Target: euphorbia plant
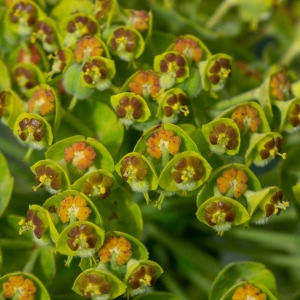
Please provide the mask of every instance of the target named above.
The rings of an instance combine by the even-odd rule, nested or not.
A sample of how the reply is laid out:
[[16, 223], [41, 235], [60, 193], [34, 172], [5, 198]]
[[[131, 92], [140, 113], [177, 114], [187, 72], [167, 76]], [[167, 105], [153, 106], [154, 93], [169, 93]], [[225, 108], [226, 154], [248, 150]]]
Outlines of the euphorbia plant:
[[[111, 299], [124, 297], [139, 299], [272, 299], [297, 298], [297, 285], [300, 254], [296, 243], [299, 203], [298, 129], [300, 125], [299, 72], [296, 46], [298, 9], [296, 1], [270, 1], [263, 7], [259, 1], [195, 1], [153, 1], [149, 2], [105, 0], [48, 0], [42, 1], [14, 0], [0, 2], [0, 116], [1, 124], [0, 147], [0, 251], [0, 299]], [[280, 279], [278, 289], [275, 280], [278, 268], [292, 275]], [[270, 40], [280, 46], [271, 53], [267, 44]], [[231, 7], [237, 8], [238, 14], [232, 12]]]

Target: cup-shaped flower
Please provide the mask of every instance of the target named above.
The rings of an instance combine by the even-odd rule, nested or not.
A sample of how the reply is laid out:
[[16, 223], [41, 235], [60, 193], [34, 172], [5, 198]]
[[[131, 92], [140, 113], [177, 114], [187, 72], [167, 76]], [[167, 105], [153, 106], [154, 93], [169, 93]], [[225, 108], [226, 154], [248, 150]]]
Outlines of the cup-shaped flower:
[[116, 70], [115, 69], [115, 65], [113, 60], [107, 59], [103, 57], [97, 56], [93, 56], [83, 64], [81, 71], [81, 77], [82, 85], [91, 88], [95, 88], [101, 91], [107, 89], [111, 86], [111, 81], [115, 75]]
[[3, 289], [3, 293], [4, 299], [17, 299], [21, 300], [26, 299], [30, 300], [31, 299], [35, 299], [37, 290], [37, 287], [33, 281], [29, 278], [25, 276], [25, 277], [21, 274], [17, 275], [13, 275], [8, 278], [2, 285]]
[[159, 186], [167, 191], [174, 192], [182, 191], [185, 192], [194, 190], [203, 184], [208, 178], [211, 172], [211, 168], [207, 161], [197, 152], [190, 151], [184, 151], [174, 156], [163, 169], [159, 177]]
[[12, 77], [13, 81], [22, 93], [29, 89], [33, 88], [35, 86], [40, 83], [44, 83], [45, 82], [45, 78], [40, 68], [34, 64], [32, 63], [18, 63], [13, 66], [12, 71]]
[[76, 279], [73, 285], [72, 289], [78, 294], [82, 296], [87, 299], [99, 299], [104, 300], [113, 299], [123, 295], [126, 289], [126, 285], [119, 279], [110, 272], [97, 268], [89, 268], [81, 273]]
[[160, 74], [152, 70], [139, 70], [134, 75], [129, 78], [128, 82], [124, 84], [124, 87], [128, 88], [130, 91], [140, 95], [147, 99], [150, 97], [156, 101], [162, 92], [162, 87], [160, 83]]
[[173, 44], [171, 45], [170, 50], [172, 50], [184, 55], [188, 60], [193, 62], [198, 63], [203, 60], [206, 60], [211, 54], [209, 50], [205, 44], [200, 40], [194, 36], [188, 34], [186, 35], [178, 36]]
[[69, 180], [67, 175], [63, 169], [59, 164], [54, 161], [48, 160], [47, 159], [39, 161], [32, 166], [31, 165], [31, 170], [35, 175], [35, 179], [37, 184], [34, 188], [35, 192], [38, 188], [38, 187], [45, 188], [50, 194], [54, 194], [59, 192], [65, 189], [69, 189], [70, 185]]
[[286, 153], [281, 153], [281, 148], [283, 139], [279, 133], [275, 132], [269, 132], [267, 133], [261, 133], [263, 134], [256, 133], [251, 136], [250, 140], [250, 144], [245, 156], [246, 165], [253, 163], [258, 166], [263, 166], [267, 164], [272, 160], [280, 156], [284, 159], [286, 158]]
[[30, 97], [27, 104], [29, 113], [35, 113], [39, 114], [44, 117], [54, 113], [57, 100], [56, 99], [56, 94], [53, 89], [53, 88], [48, 85], [44, 84], [42, 84], [38, 86], [33, 88], [32, 90], [28, 90], [26, 94]]
[[143, 53], [144, 49], [145, 43], [142, 36], [137, 30], [130, 26], [119, 26], [112, 32], [108, 38], [107, 43], [108, 48], [110, 52], [114, 55], [127, 62], [129, 62], [139, 57]]
[[160, 85], [165, 89], [172, 87], [176, 83], [182, 82], [189, 77], [189, 69], [188, 64], [184, 55], [179, 53], [175, 51], [168, 51], [154, 57], [154, 70], [159, 73], [161, 73], [160, 80]]
[[264, 300], [268, 299], [266, 294], [262, 292], [261, 291], [259, 288], [250, 283], [246, 283], [245, 285], [241, 286], [238, 287], [234, 292], [232, 299], [233, 300], [249, 299]]
[[278, 215], [281, 211], [286, 209], [290, 205], [288, 201], [283, 200], [284, 196], [282, 191], [276, 186], [271, 186], [260, 191], [254, 192], [248, 192], [245, 194], [247, 199], [248, 207], [249, 214], [251, 215], [251, 221], [258, 224], [263, 224], [267, 222], [272, 215]]
[[50, 218], [47, 211], [42, 207], [38, 205], [30, 205], [29, 209], [26, 214], [26, 219], [21, 219], [19, 223], [20, 227], [19, 234], [28, 231], [32, 233], [32, 238], [34, 242], [41, 246], [46, 245], [51, 243], [51, 238], [52, 238], [51, 234], [49, 230], [50, 224]]
[[90, 172], [81, 177], [72, 185], [73, 189], [80, 191], [89, 197], [95, 199], [97, 198], [101, 200], [105, 199], [110, 195], [112, 191], [117, 185], [113, 176], [110, 172], [101, 169], [99, 170]]
[[137, 262], [132, 262], [128, 267], [124, 280], [127, 284], [127, 290], [126, 292], [127, 296], [134, 296], [145, 292], [148, 287], [153, 287], [158, 278], [163, 272], [162, 268], [156, 263], [152, 261], [148, 260], [141, 260]]
[[102, 25], [103, 23], [107, 22], [107, 26], [109, 27], [110, 22], [112, 18], [117, 17], [118, 17], [119, 12], [119, 8], [116, 0], [96, 0], [94, 6], [94, 15], [98, 22], [98, 23]]
[[132, 254], [132, 248], [131, 244], [125, 237], [121, 236], [117, 236], [113, 234], [108, 237], [104, 242], [104, 243], [98, 251], [98, 255], [101, 263], [105, 264], [109, 262], [111, 262], [113, 268], [117, 266], [121, 266], [127, 263], [130, 258], [131, 258]]
[[13, 132], [17, 138], [20, 142], [28, 145], [33, 148], [38, 149], [42, 149], [48, 147], [52, 144], [53, 137], [51, 128], [47, 121], [39, 115], [32, 113], [28, 113], [24, 112], [19, 115], [14, 124], [13, 128]]
[[236, 123], [232, 119], [226, 118], [218, 118], [203, 125], [202, 130], [205, 138], [209, 144], [211, 151], [219, 155], [226, 154], [230, 155], [234, 155], [239, 152], [240, 144], [240, 132], [238, 127]]
[[127, 17], [126, 24], [126, 25], [131, 26], [140, 32], [143, 32], [152, 28], [152, 16], [151, 12], [147, 12], [146, 10], [125, 9], [124, 12]]
[[57, 251], [62, 254], [67, 255], [70, 257], [66, 264], [69, 264], [72, 257], [77, 256], [84, 258], [92, 258], [104, 242], [104, 231], [93, 223], [86, 221], [77, 221], [67, 226], [60, 234], [57, 241]]
[[93, 36], [99, 33], [99, 27], [97, 22], [94, 17], [83, 12], [77, 12], [71, 16], [64, 19], [60, 24], [61, 31], [64, 37], [63, 45], [67, 47], [73, 46], [79, 40], [84, 36], [88, 35]]
[[78, 194], [74, 196], [68, 195], [62, 199], [58, 208], [57, 209], [57, 213], [60, 219], [63, 223], [67, 223], [69, 222], [71, 223], [76, 220], [83, 221], [87, 220], [91, 214], [91, 210], [88, 206], [88, 201], [84, 198], [79, 194]]
[[159, 100], [159, 106], [156, 117], [161, 120], [163, 122], [177, 123], [179, 117], [181, 116], [185, 116], [185, 117], [189, 115], [189, 109], [186, 102], [186, 96], [183, 90], [179, 88], [172, 88], [165, 92]]
[[60, 41], [60, 37], [58, 37], [58, 27], [56, 22], [51, 18], [45, 17], [47, 18], [41, 18], [36, 22], [34, 31], [32, 32], [31, 37], [31, 42], [33, 43], [36, 41], [40, 41], [44, 50], [47, 52], [54, 52], [59, 49]]
[[25, 109], [24, 105], [18, 95], [14, 91], [10, 90], [4, 90], [0, 92], [0, 121], [7, 125], [8, 127], [12, 129], [18, 116], [22, 113]]
[[145, 100], [138, 94], [130, 92], [124, 92], [126, 93], [121, 93], [111, 96], [111, 103], [117, 114], [119, 118], [121, 123], [127, 126], [130, 126], [136, 122], [143, 122], [147, 121], [151, 114], [150, 110]]
[[244, 225], [249, 221], [250, 217], [245, 207], [237, 201], [227, 197], [223, 196], [213, 196], [201, 204], [196, 213], [197, 218], [202, 222], [210, 226], [221, 236], [225, 231], [229, 230], [233, 226]]
[[17, 62], [20, 63], [33, 63], [33, 64], [41, 66], [42, 64], [43, 57], [44, 53], [42, 53], [42, 49], [38, 47], [34, 44], [31, 44], [27, 46], [29, 47], [23, 48], [25, 47], [21, 47], [18, 53], [18, 55]]
[[291, 84], [285, 73], [283, 71], [279, 71], [271, 75], [270, 80], [270, 90], [271, 98], [275, 100], [279, 100], [282, 101], [290, 99], [292, 94], [291, 85]]
[[232, 196], [237, 199], [242, 195], [244, 194], [248, 187], [247, 184], [248, 178], [245, 172], [241, 169], [240, 169], [231, 168], [224, 171], [223, 171], [221, 176], [217, 178], [217, 186], [221, 194], [226, 196], [228, 197], [232, 197]]
[[115, 166], [116, 171], [120, 177], [128, 183], [133, 191], [137, 192], [141, 192], [145, 193], [149, 190], [156, 190], [158, 185], [158, 180], [157, 175], [153, 167], [146, 158], [142, 155], [136, 152], [130, 152], [123, 157]]
[[222, 89], [225, 85], [228, 79], [231, 75], [232, 70], [230, 62], [231, 62], [231, 57], [225, 54], [217, 54], [210, 56], [207, 60], [199, 62], [199, 68], [202, 78], [202, 85], [204, 90], [211, 91], [218, 91]]
[[261, 190], [261, 186], [260, 182], [256, 176], [248, 167], [243, 164], [235, 163], [225, 165], [219, 168], [214, 170], [214, 171], [209, 178], [209, 180], [203, 187], [199, 192], [197, 196], [197, 205], [198, 207], [209, 198], [213, 196], [224, 196], [237, 199], [241, 202], [245, 199], [245, 193], [250, 190], [251, 191], [257, 191]]
[[173, 131], [165, 129], [162, 129], [162, 130], [155, 132], [147, 139], [146, 143], [147, 147], [147, 151], [151, 156], [152, 157], [156, 159], [160, 159], [163, 156], [169, 156], [169, 154], [176, 155], [179, 151], [181, 140], [182, 139], [173, 132]]

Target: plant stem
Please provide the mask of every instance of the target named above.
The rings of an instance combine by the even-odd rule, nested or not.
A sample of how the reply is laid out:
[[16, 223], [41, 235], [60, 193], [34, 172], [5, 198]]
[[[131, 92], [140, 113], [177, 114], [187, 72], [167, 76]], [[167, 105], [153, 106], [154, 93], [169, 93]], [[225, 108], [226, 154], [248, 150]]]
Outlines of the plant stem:
[[229, 99], [218, 103], [213, 106], [212, 108], [216, 110], [223, 110], [228, 108], [234, 105], [236, 105], [240, 103], [252, 100], [258, 98], [260, 87], [253, 89], [245, 92]]
[[214, 13], [207, 22], [206, 25], [206, 27], [210, 29], [214, 27], [226, 13], [235, 3], [235, 0], [224, 0], [218, 7], [215, 11]]
[[31, 253], [31, 254], [28, 261], [27, 262], [23, 269], [23, 272], [30, 273], [31, 273], [33, 269], [35, 264], [36, 264], [36, 261], [40, 253], [39, 248], [35, 248]]

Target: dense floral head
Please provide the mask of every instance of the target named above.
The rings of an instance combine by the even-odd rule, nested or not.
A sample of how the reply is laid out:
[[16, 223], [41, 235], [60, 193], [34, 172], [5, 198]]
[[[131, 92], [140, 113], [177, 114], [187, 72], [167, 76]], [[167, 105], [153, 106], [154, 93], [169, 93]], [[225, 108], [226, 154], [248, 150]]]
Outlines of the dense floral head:
[[87, 180], [83, 183], [82, 188], [82, 192], [87, 195], [93, 197], [97, 197], [101, 200], [103, 200], [106, 198], [110, 195], [112, 186], [113, 186], [113, 182], [111, 178], [107, 176], [100, 173], [89, 176]]
[[199, 45], [198, 41], [190, 36], [178, 36], [176, 40], [173, 47], [173, 50], [178, 52], [178, 53], [182, 54], [186, 57], [188, 57], [192, 59], [192, 60], [196, 62], [200, 62], [202, 60], [203, 54], [203, 50]]
[[26, 278], [22, 275], [13, 275], [15, 276], [10, 276], [7, 281], [3, 283], [3, 295], [5, 299], [27, 300], [34, 300], [36, 296], [35, 295], [37, 291], [37, 288], [33, 281], [29, 278]]
[[162, 130], [155, 132], [147, 139], [146, 143], [147, 147], [147, 151], [152, 157], [159, 160], [164, 153], [169, 153], [173, 155], [177, 154], [179, 150], [181, 142], [181, 138], [180, 137], [175, 135], [174, 131], [168, 130], [162, 129]]
[[247, 189], [247, 185], [246, 183], [248, 180], [248, 178], [244, 171], [240, 169], [231, 168], [229, 169], [224, 171], [221, 176], [217, 178], [217, 186], [221, 194], [230, 197], [234, 196], [237, 200]]
[[245, 130], [246, 132], [248, 129], [253, 133], [258, 131], [261, 123], [261, 120], [258, 112], [256, 109], [249, 105], [242, 105], [238, 107], [237, 107], [233, 113], [232, 117], [235, 122], [238, 126], [240, 130], [241, 131]]
[[66, 162], [71, 163], [74, 167], [79, 169], [79, 170], [83, 171], [87, 169], [92, 166], [97, 155], [95, 151], [92, 147], [88, 145], [84, 142], [77, 142], [72, 144], [72, 145], [65, 148], [64, 159]]
[[100, 56], [103, 54], [103, 50], [101, 41], [96, 37], [87, 35], [87, 36], [82, 37], [77, 43], [74, 52], [74, 56], [76, 61], [80, 63], [88, 59], [93, 56]]
[[270, 81], [270, 92], [272, 96], [274, 99], [282, 101], [287, 100], [291, 97], [291, 85], [288, 79], [284, 73], [282, 72], [278, 72], [271, 76]]
[[106, 263], [110, 261], [114, 261], [118, 265], [123, 265], [127, 263], [130, 258], [132, 254], [131, 248], [131, 244], [126, 238], [121, 236], [119, 238], [115, 235], [111, 235], [111, 236], [107, 238], [101, 248], [99, 249], [98, 254], [99, 258], [102, 263]]
[[246, 299], [259, 300], [266, 300], [268, 299], [266, 294], [261, 292], [260, 289], [249, 283], [248, 282], [245, 286], [241, 286], [236, 289], [232, 297], [232, 300], [242, 300]]
[[215, 227], [216, 231], [221, 232], [225, 231], [231, 228], [231, 223], [235, 220], [236, 214], [236, 212], [231, 204], [227, 202], [221, 200], [217, 202], [212, 202], [205, 207], [205, 213], [204, 218], [209, 225]]
[[[109, 295], [111, 289], [111, 285], [109, 281], [99, 275], [94, 274], [92, 273], [88, 273], [90, 274], [85, 274], [81, 277], [78, 279], [79, 290], [86, 299], [88, 299], [96, 297], [100, 295]], [[107, 298], [102, 298], [105, 299]]]
[[213, 131], [210, 132], [209, 137], [210, 144], [212, 145], [211, 150], [219, 154], [225, 153], [227, 149], [228, 150], [232, 150], [238, 147], [239, 144], [238, 139], [238, 134], [235, 129], [231, 126], [224, 123], [219, 123], [213, 126]]
[[60, 219], [63, 223], [72, 222], [73, 222], [77, 220], [81, 221], [85, 221], [90, 215], [91, 213], [91, 209], [87, 206], [88, 204], [86, 200], [79, 194], [78, 194], [73, 197], [72, 195], [65, 196], [57, 209], [57, 213]]
[[36, 191], [37, 187], [44, 187], [51, 193], [56, 193], [60, 191], [62, 185], [62, 181], [59, 176], [57, 172], [52, 168], [43, 164], [41, 164], [35, 168], [35, 173], [36, 173], [35, 177], [36, 183], [37, 181], [38, 186], [34, 188]]
[[149, 71], [141, 71], [136, 74], [133, 79], [129, 84], [129, 90], [146, 98], [150, 96], [154, 99], [157, 99], [160, 94], [162, 90], [162, 88], [160, 84], [160, 79], [159, 74], [151, 70], [147, 70]]
[[31, 113], [38, 113], [43, 116], [44, 116], [48, 115], [54, 111], [55, 105], [55, 97], [54, 93], [52, 89], [48, 88], [49, 89], [42, 87], [35, 90], [35, 91], [32, 97], [32, 98], [29, 99], [28, 104], [28, 111]]

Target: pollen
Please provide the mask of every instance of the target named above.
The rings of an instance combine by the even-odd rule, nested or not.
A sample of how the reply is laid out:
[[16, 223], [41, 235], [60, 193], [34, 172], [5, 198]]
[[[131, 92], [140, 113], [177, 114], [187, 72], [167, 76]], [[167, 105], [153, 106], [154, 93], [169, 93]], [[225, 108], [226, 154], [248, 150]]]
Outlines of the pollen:
[[251, 284], [247, 283], [244, 287], [242, 286], [238, 287], [232, 297], [232, 300], [245, 300], [249, 299], [254, 300], [267, 300], [267, 296], [265, 293], [261, 293], [260, 289]]
[[51, 89], [40, 88], [35, 91], [33, 96], [28, 102], [28, 109], [30, 113], [38, 112], [39, 113], [43, 116], [45, 116], [49, 114], [54, 111], [55, 105], [55, 96]]
[[66, 147], [64, 156], [64, 160], [67, 162], [71, 162], [74, 167], [76, 167], [80, 170], [85, 170], [91, 166], [93, 165], [94, 160], [97, 156], [95, 150], [84, 142], [76, 142], [78, 143], [73, 143], [72, 146]]
[[87, 201], [79, 194], [75, 196], [74, 197], [70, 195], [66, 196], [60, 203], [60, 205], [57, 210], [58, 215], [62, 222], [65, 223], [69, 222], [71, 220], [75, 221], [75, 219], [76, 219], [80, 221], [84, 221], [89, 217], [91, 213], [91, 209], [87, 206]]
[[115, 260], [118, 265], [122, 265], [126, 264], [132, 255], [131, 244], [125, 237], [118, 237], [114, 235], [112, 235], [108, 238], [107, 238], [103, 245], [99, 250], [98, 253], [99, 258], [102, 263], [106, 263], [112, 260]]
[[4, 282], [3, 285], [3, 294], [6, 299], [11, 298], [21, 300], [34, 300], [37, 289], [33, 281], [32, 280], [21, 275], [16, 275], [14, 276], [10, 276], [8, 280], [9, 281]]
[[239, 169], [231, 168], [223, 172], [221, 176], [217, 178], [217, 185], [219, 190], [222, 195], [226, 194], [226, 196], [231, 197], [232, 195], [237, 199], [247, 190], [247, 186], [246, 182], [248, 181], [248, 178], [244, 171]]
[[175, 136], [174, 132], [169, 130], [161, 130], [159, 131], [154, 133], [147, 139], [146, 143], [147, 147], [147, 151], [152, 157], [156, 159], [160, 159], [163, 151], [167, 150], [170, 154], [174, 155], [178, 153], [180, 146], [181, 142], [181, 138], [179, 136]]

